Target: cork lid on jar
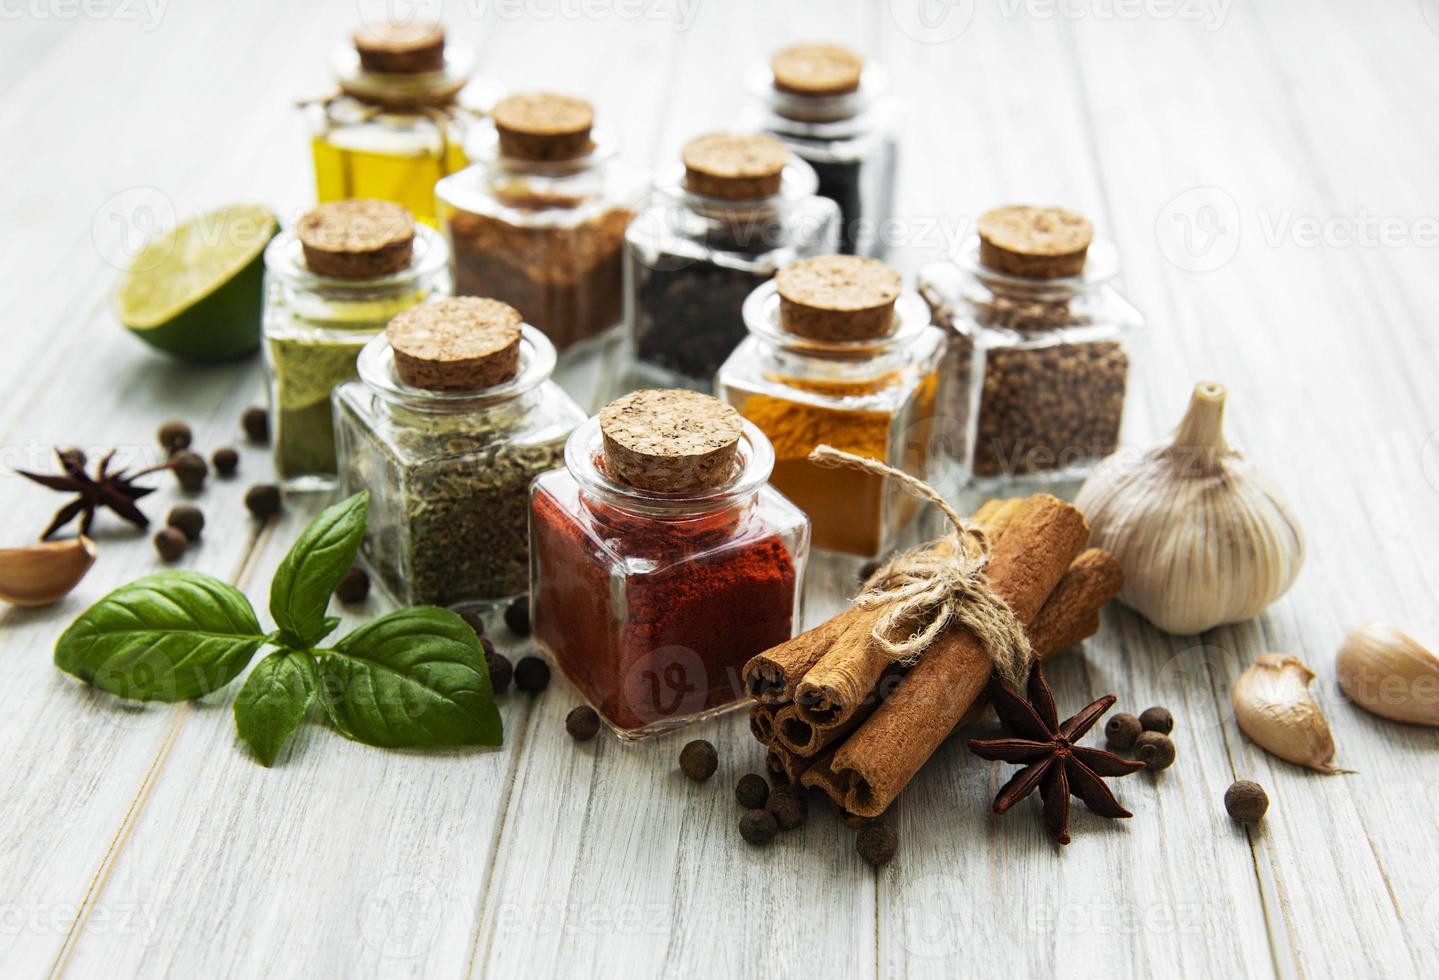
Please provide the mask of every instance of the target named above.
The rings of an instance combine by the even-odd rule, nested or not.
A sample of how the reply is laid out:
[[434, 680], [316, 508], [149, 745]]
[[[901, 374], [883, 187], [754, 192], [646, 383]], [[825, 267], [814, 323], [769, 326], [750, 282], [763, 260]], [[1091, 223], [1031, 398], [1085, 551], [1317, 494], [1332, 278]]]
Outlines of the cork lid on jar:
[[713, 397], [686, 390], [640, 390], [612, 402], [599, 415], [606, 467], [613, 478], [644, 490], [669, 493], [690, 492], [718, 488], [733, 480], [742, 430], [741, 416], [733, 407]]
[[828, 97], [848, 94], [859, 90], [863, 68], [863, 59], [858, 53], [844, 46], [825, 44], [801, 44], [783, 48], [770, 59], [774, 87], [781, 91], [803, 96]]
[[591, 133], [594, 117], [593, 107], [586, 100], [552, 93], [529, 93], [509, 96], [495, 105], [492, 116], [498, 135], [501, 154], [508, 157], [533, 161], [550, 161], [569, 160], [587, 154], [592, 147]]
[[894, 325], [894, 307], [901, 291], [902, 277], [896, 270], [880, 260], [846, 255], [829, 255], [800, 260], [783, 267], [775, 276], [782, 328], [789, 333], [819, 341], [841, 342], [877, 339], [890, 334]]
[[687, 189], [696, 194], [726, 200], [750, 200], [773, 196], [781, 190], [783, 170], [789, 159], [789, 150], [773, 137], [751, 134], [714, 133], [696, 137], [685, 144], [682, 153]]
[[498, 300], [459, 296], [413, 307], [393, 318], [385, 330], [392, 350], [396, 372], [406, 385], [437, 391], [478, 391], [508, 382], [518, 374], [522, 318], [516, 309]]
[[392, 274], [407, 268], [412, 261], [415, 230], [413, 218], [405, 208], [391, 202], [367, 199], [346, 199], [322, 204], [303, 215], [296, 224], [295, 233], [301, 245], [306, 267], [315, 275], [345, 279], [370, 279]]
[[981, 264], [998, 272], [1023, 278], [1048, 279], [1080, 275], [1083, 271], [1087, 252], [1093, 237], [1093, 229], [1089, 221], [1080, 215], [1062, 208], [1013, 205], [987, 211], [978, 221]]
[[352, 33], [352, 39], [363, 71], [385, 74], [417, 74], [442, 71], [445, 66], [445, 32], [439, 24], [418, 23], [403, 25], [388, 23], [360, 28]]

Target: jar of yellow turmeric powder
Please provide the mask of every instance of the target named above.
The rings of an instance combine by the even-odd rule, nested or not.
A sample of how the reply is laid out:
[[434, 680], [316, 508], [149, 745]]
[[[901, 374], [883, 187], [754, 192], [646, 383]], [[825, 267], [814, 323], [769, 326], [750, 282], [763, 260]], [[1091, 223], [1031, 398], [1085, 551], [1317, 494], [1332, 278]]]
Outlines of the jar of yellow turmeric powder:
[[920, 503], [880, 477], [848, 469], [823, 468], [807, 461], [811, 450], [822, 444], [881, 461], [922, 478], [926, 475], [934, 423], [935, 399], [944, 340], [918, 295], [903, 289], [900, 273], [875, 259], [834, 255], [801, 260], [787, 266], [749, 295], [742, 310], [749, 336], [719, 370], [718, 392], [770, 438], [776, 454], [771, 483], [811, 516], [814, 548], [872, 557], [888, 551], [898, 533], [918, 514]]

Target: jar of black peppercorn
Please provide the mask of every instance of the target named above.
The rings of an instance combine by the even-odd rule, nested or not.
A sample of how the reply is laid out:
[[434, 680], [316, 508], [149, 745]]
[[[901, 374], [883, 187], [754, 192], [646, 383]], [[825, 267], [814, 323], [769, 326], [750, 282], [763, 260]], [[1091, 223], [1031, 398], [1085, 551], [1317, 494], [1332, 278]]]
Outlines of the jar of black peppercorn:
[[803, 44], [785, 48], [774, 55], [769, 65], [753, 72], [751, 86], [756, 96], [743, 118], [744, 126], [773, 135], [814, 168], [818, 179], [818, 193], [835, 201], [841, 210], [841, 253], [880, 257], [885, 252], [884, 229], [893, 215], [893, 188], [897, 165], [898, 100], [887, 94], [888, 78], [881, 66], [866, 64], [859, 54], [843, 46]]
[[958, 475], [984, 485], [1017, 478], [1049, 480], [1081, 478], [1119, 445], [1136, 338], [1142, 334], [1143, 317], [1114, 287], [1119, 258], [1111, 241], [1094, 239], [1091, 224], [1081, 216], [1059, 208], [1008, 206], [986, 212], [956, 261], [932, 264], [920, 269], [919, 285], [937, 324], [950, 333], [940, 396], [944, 422], [937, 441], [958, 467]]
[[834, 252], [838, 246], [839, 211], [833, 201], [817, 196], [814, 170], [774, 139], [760, 135], [711, 134], [691, 140], [683, 149], [683, 166], [665, 178], [626, 231], [625, 314], [632, 356], [640, 381], [709, 391], [719, 367], [747, 335], [741, 310], [748, 294], [783, 266], [799, 258]]

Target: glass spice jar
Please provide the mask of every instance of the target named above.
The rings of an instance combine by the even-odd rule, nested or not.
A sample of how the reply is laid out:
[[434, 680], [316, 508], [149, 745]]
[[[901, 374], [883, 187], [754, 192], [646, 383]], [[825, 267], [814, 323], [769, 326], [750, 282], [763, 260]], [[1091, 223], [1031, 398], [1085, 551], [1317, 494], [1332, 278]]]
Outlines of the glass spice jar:
[[1119, 446], [1132, 358], [1144, 318], [1112, 285], [1118, 271], [1117, 251], [1109, 240], [1093, 240], [1090, 222], [1064, 209], [1010, 206], [986, 212], [956, 261], [927, 265], [919, 273], [919, 288], [949, 340], [941, 388], [941, 408], [949, 428], [942, 436], [960, 477], [986, 486], [1018, 477], [1044, 480], [1079, 479]]
[[586, 415], [550, 378], [556, 360], [554, 347], [510, 306], [485, 298], [449, 298], [406, 311], [366, 346], [359, 357], [359, 380], [338, 387], [333, 397], [343, 492], [370, 491], [368, 531], [359, 554], [377, 581], [402, 605], [430, 604], [471, 609], [489, 608], [525, 592], [528, 584], [528, 487], [535, 475], [562, 464], [565, 440]]
[[265, 251], [264, 347], [275, 465], [280, 480], [288, 490], [328, 490], [336, 484], [335, 444], [330, 401], [333, 388], [356, 377], [356, 360], [362, 348], [398, 314], [443, 292], [446, 258], [444, 242], [434, 230], [416, 226], [405, 210], [387, 201], [339, 201], [321, 205], [302, 217], [293, 231], [279, 234]]
[[575, 431], [566, 447], [566, 468], [539, 476], [531, 491], [531, 595], [534, 639], [622, 739], [638, 739], [664, 733], [746, 702], [740, 671], [748, 658], [791, 637], [801, 620], [801, 596], [809, 544], [809, 520], [767, 483], [774, 455], [763, 434], [721, 401], [691, 391], [639, 391], [615, 402]]
[[900, 274], [878, 260], [851, 256], [830, 256], [803, 260], [781, 269], [774, 280], [757, 288], [745, 302], [744, 318], [751, 334], [719, 371], [718, 394], [769, 437], [777, 457], [771, 483], [804, 511], [813, 523], [813, 547], [869, 557], [889, 552], [898, 533], [922, 510], [919, 501], [890, 480], [856, 470], [827, 468], [808, 461], [809, 454], [821, 444], [877, 460], [925, 479], [944, 339], [917, 293], [902, 291]]
[[442, 28], [432, 23], [357, 29], [351, 44], [338, 47], [332, 60], [339, 92], [304, 106], [310, 130], [318, 202], [360, 197], [387, 200], [403, 205], [423, 223], [435, 225], [434, 187], [439, 179], [468, 165], [465, 145], [469, 128], [493, 104], [499, 87], [493, 82], [472, 78], [472, 57], [465, 46], [447, 42]]
[[507, 97], [494, 107], [493, 125], [477, 128], [470, 145], [476, 164], [443, 180], [436, 187], [442, 224], [450, 244], [454, 294], [494, 297], [514, 306], [562, 351], [618, 328], [622, 314], [622, 254], [625, 229], [634, 206], [649, 187], [648, 174], [615, 158], [613, 144], [601, 134], [591, 139], [592, 109], [584, 100], [543, 93]]
[[755, 96], [742, 117], [742, 126], [775, 136], [815, 170], [819, 194], [836, 202], [841, 212], [840, 252], [878, 257], [885, 252], [884, 232], [893, 215], [895, 177], [897, 172], [899, 103], [888, 93], [888, 76], [881, 66], [866, 63], [858, 53], [838, 45], [803, 45], [790, 46], [776, 53], [768, 66], [753, 71], [750, 86]]
[[838, 210], [834, 202], [814, 194], [817, 183], [813, 170], [774, 139], [757, 135], [712, 134], [691, 140], [683, 149], [683, 166], [669, 175], [626, 230], [625, 279], [625, 315], [636, 375], [645, 382], [709, 390], [719, 367], [746, 335], [742, 315], [744, 299], [779, 268], [799, 258], [835, 252], [838, 247]]

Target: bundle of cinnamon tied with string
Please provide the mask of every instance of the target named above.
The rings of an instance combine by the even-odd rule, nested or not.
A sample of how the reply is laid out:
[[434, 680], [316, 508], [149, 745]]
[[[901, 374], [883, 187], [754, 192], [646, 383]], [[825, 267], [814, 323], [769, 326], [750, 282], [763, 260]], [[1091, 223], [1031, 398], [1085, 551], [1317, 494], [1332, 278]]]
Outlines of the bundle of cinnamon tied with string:
[[751, 726], [756, 738], [770, 748], [767, 763], [772, 779], [822, 789], [844, 818], [857, 822], [882, 815], [954, 728], [975, 708], [995, 674], [1021, 691], [1032, 660], [1049, 658], [1099, 631], [1101, 607], [1118, 594], [1124, 577], [1116, 559], [1106, 551], [1085, 547], [1090, 530], [1078, 509], [1048, 494], [985, 503], [968, 521], [961, 517], [929, 485], [878, 462], [820, 445], [809, 458], [817, 464], [854, 467], [886, 476], [939, 506], [953, 531], [937, 542], [895, 557], [872, 576], [849, 609], [831, 620], [749, 660], [743, 676], [752, 699]]

